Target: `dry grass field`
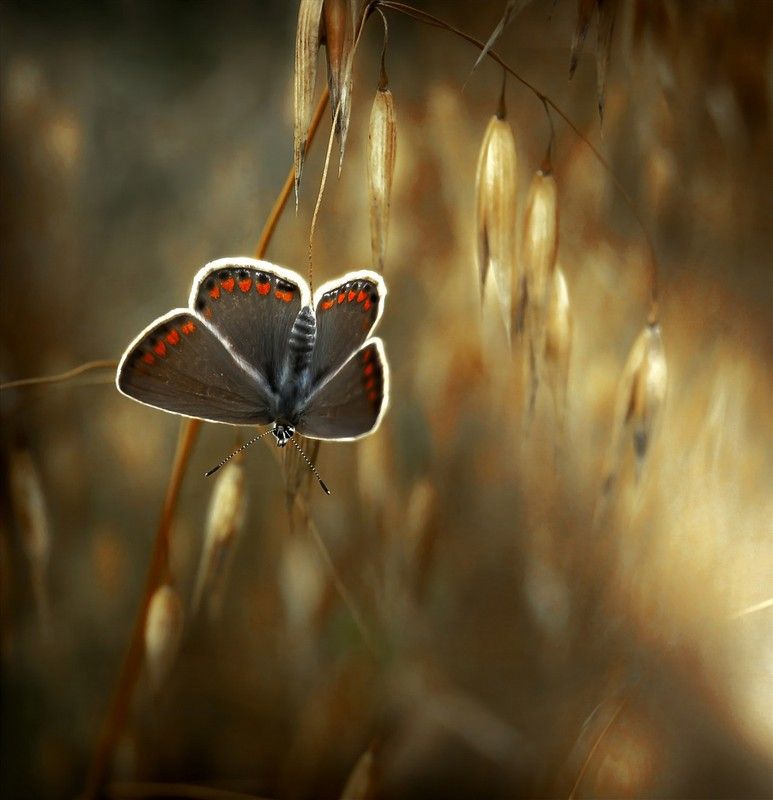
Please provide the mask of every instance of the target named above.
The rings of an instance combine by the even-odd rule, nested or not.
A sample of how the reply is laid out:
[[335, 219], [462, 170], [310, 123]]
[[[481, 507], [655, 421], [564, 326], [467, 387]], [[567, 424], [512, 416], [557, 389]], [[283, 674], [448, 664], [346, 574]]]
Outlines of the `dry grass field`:
[[[383, 275], [389, 291], [379, 328], [391, 370], [390, 409], [377, 433], [356, 443], [303, 443], [333, 494], [325, 497], [294, 451], [257, 444], [211, 479], [202, 475], [253, 432], [211, 423], [192, 431], [165, 552], [151, 556], [182, 426], [179, 418], [132, 402], [114, 389], [114, 367], [90, 370], [69, 381], [2, 389], [0, 547], [2, 731], [0, 789], [3, 797], [396, 798], [761, 798], [773, 796], [773, 300], [771, 222], [773, 11], [767, 2], [618, 2], [601, 128], [597, 106], [595, 13], [572, 80], [567, 76], [578, 4], [535, 0], [517, 14], [494, 47], [508, 64], [560, 107], [609, 164], [611, 173], [556, 113], [551, 113], [560, 269], [567, 289], [508, 339], [499, 306], [517, 306], [517, 280], [530, 253], [524, 221], [529, 187], [549, 145], [550, 127], [541, 101], [511, 77], [506, 86], [507, 119], [516, 146], [505, 234], [515, 252], [512, 295], [490, 276], [481, 303], [476, 175], [483, 136], [499, 102], [503, 71], [489, 59], [470, 75], [478, 50], [460, 38], [389, 8], [386, 62], [396, 115], [396, 156]], [[0, 245], [2, 272], [0, 381], [54, 375], [95, 359], [114, 360], [150, 320], [185, 303], [195, 271], [219, 256], [251, 255], [293, 161], [293, 97], [297, 2], [4, 2], [0, 6]], [[315, 284], [371, 264], [367, 128], [378, 81], [384, 27], [377, 12], [367, 22], [354, 60], [351, 119], [340, 178], [336, 143], [314, 237]], [[291, 198], [264, 255], [305, 274], [308, 237], [332, 122], [327, 110], [304, 165], [297, 215]], [[415, 3], [484, 41], [502, 16], [505, 0]], [[628, 357], [651, 316], [648, 233], [657, 257], [659, 338], [633, 366]], [[125, 662], [138, 612], [146, 606], [149, 563], [163, 584]], [[320, 52], [315, 101], [325, 83], [326, 60]], [[546, 354], [530, 367], [530, 347]]]

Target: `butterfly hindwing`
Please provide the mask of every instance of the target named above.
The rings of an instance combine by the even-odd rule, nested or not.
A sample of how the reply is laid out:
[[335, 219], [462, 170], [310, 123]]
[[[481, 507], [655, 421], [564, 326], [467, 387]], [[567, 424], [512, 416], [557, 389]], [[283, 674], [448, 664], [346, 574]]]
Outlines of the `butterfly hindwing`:
[[376, 429], [386, 408], [388, 397], [388, 370], [381, 340], [374, 337], [353, 354], [343, 366], [317, 389], [311, 395], [297, 425], [298, 432], [312, 438], [345, 440], [358, 438]]
[[266, 424], [272, 421], [269, 406], [270, 397], [260, 376], [250, 373], [207, 326], [194, 314], [187, 310], [178, 309], [156, 320], [132, 342], [120, 362], [117, 374], [117, 386], [122, 393], [145, 404], [183, 415], [232, 424]]
[[314, 384], [322, 382], [344, 364], [354, 351], [361, 347], [380, 318], [386, 293], [386, 287], [380, 275], [369, 270], [360, 270], [346, 275], [342, 278], [326, 283], [314, 293], [314, 306], [316, 317], [316, 340], [311, 362], [311, 379]]
[[260, 373], [273, 391], [277, 390], [283, 364], [287, 354], [289, 335], [294, 321], [301, 307], [310, 304], [310, 294], [306, 283], [297, 273], [269, 263], [248, 258], [224, 258], [210, 263], [200, 270], [194, 281], [189, 304], [242, 360]]

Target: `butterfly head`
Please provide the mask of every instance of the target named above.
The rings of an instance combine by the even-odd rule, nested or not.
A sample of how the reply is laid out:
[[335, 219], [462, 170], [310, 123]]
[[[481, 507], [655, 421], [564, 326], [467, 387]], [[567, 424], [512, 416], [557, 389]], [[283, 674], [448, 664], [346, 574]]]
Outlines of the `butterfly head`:
[[271, 432], [275, 437], [278, 447], [284, 447], [290, 441], [294, 434], [295, 428], [291, 425], [287, 424], [275, 423], [275, 425]]

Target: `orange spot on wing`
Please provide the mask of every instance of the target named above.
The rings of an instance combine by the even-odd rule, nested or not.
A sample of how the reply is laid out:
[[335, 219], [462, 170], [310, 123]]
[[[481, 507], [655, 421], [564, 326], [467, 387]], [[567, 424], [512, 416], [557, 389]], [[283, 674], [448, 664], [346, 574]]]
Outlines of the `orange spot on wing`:
[[187, 335], [193, 332], [196, 328], [195, 324], [191, 321], [186, 321], [181, 327], [182, 332]]
[[357, 296], [357, 303], [361, 303], [366, 299], [368, 295], [367, 294], [364, 290], [360, 290], [359, 294]]
[[363, 353], [363, 359], [366, 363], [367, 362], [371, 360], [373, 355], [373, 352], [370, 348]]
[[277, 289], [274, 295], [279, 299], [285, 302], [290, 302], [293, 298], [293, 293], [290, 291], [284, 291]]
[[376, 380], [375, 376], [374, 376], [369, 379], [365, 385], [365, 390], [368, 391], [374, 389], [376, 384]]
[[373, 390], [369, 392], [367, 397], [370, 402], [375, 403], [378, 398], [378, 392], [375, 390]]
[[322, 306], [323, 310], [328, 310], [333, 307], [334, 303], [335, 304], [333, 300], [322, 301]]
[[214, 284], [212, 288], [209, 290], [209, 294], [212, 299], [218, 299], [220, 296], [220, 288], [218, 284]]
[[210, 307], [206, 307], [203, 313], [205, 318], [207, 319], [211, 319], [213, 314], [212, 308]]
[[239, 287], [242, 292], [246, 293], [250, 290], [252, 282], [251, 278], [247, 278], [239, 281]]
[[270, 281], [266, 281], [265, 283], [256, 282], [256, 288], [258, 292], [262, 295], [266, 295], [269, 293], [271, 286]]
[[152, 353], [148, 352], [142, 356], [142, 359], [146, 364], [151, 365], [154, 363], [155, 359]]
[[367, 311], [371, 308], [372, 304], [369, 298], [364, 302], [363, 306], [363, 310]]
[[366, 376], [373, 374], [374, 370], [374, 364], [370, 363], [365, 367], [364, 372]]
[[226, 279], [221, 281], [221, 284], [224, 289], [230, 293], [233, 291], [235, 284], [235, 280], [233, 276], [230, 276]]
[[154, 347], [154, 351], [161, 357], [165, 357], [166, 353], [166, 346], [162, 340], [159, 340]]
[[349, 302], [353, 301], [356, 296], [356, 291], [352, 290], [350, 290], [348, 294], [348, 302]]
[[171, 330], [166, 337], [167, 342], [172, 345], [177, 345], [180, 340], [180, 334], [175, 330]]
[[343, 303], [344, 300], [346, 295], [344, 294], [346, 293], [342, 293], [337, 296], [337, 301], [339, 304]]

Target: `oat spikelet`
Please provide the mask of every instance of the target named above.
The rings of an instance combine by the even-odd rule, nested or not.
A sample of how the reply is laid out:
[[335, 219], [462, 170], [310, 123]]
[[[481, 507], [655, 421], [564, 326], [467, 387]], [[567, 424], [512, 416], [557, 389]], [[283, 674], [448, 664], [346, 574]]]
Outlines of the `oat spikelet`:
[[392, 93], [385, 83], [378, 88], [371, 111], [368, 141], [368, 176], [371, 232], [372, 264], [379, 271], [383, 273], [387, 240], [392, 185], [396, 153], [396, 117]]
[[513, 331], [525, 330], [526, 338], [525, 364], [530, 398], [529, 409], [533, 410], [538, 386], [544, 370], [545, 339], [549, 305], [553, 287], [558, 241], [558, 215], [556, 182], [549, 170], [539, 170], [533, 177], [528, 193], [521, 242], [519, 263], [523, 272], [523, 280], [516, 288], [513, 303], [514, 310]]
[[366, 800], [373, 797], [375, 792], [375, 746], [373, 743], [358, 759], [349, 776], [341, 795], [341, 800]]
[[618, 387], [612, 443], [604, 489], [609, 489], [613, 484], [628, 447], [632, 447], [638, 477], [652, 442], [666, 394], [668, 377], [660, 327], [657, 323], [649, 323], [637, 338], [630, 352]]
[[[354, 0], [324, 0], [323, 15], [324, 40], [327, 58], [328, 82], [330, 94], [330, 106], [336, 125], [335, 133], [339, 144], [339, 176], [341, 169], [351, 113], [351, 94], [352, 90], [355, 10]], [[336, 117], [336, 108], [340, 102], [340, 111]]]
[[145, 659], [152, 688], [156, 694], [160, 691], [177, 655], [182, 635], [183, 617], [183, 607], [178, 593], [170, 584], [163, 584], [155, 590], [150, 600], [145, 625]]
[[307, 142], [306, 137], [313, 113], [314, 105], [314, 92], [317, 68], [317, 57], [320, 41], [320, 29], [323, 0], [300, 0], [296, 39], [294, 83], [294, 160], [296, 209], [298, 204], [298, 195]]
[[221, 469], [216, 479], [210, 502], [204, 542], [199, 564], [192, 604], [194, 614], [206, 598], [210, 614], [216, 617], [222, 604], [222, 599], [235, 547], [243, 526], [246, 509], [245, 477], [242, 462], [232, 460]]
[[572, 316], [567, 285], [563, 272], [560, 268], [556, 268], [553, 279], [553, 287], [548, 309], [544, 349], [545, 378], [553, 398], [555, 412], [560, 431], [563, 429], [566, 413], [567, 391], [572, 340]]
[[47, 585], [47, 574], [50, 555], [51, 539], [45, 500], [39, 475], [30, 453], [25, 448], [12, 451], [10, 458], [10, 490], [15, 520], [20, 535], [23, 548], [29, 562], [31, 583], [40, 622], [45, 630], [49, 620], [49, 605]]
[[517, 206], [517, 158], [515, 140], [512, 128], [505, 118], [503, 104], [498, 113], [491, 118], [485, 133], [478, 160], [476, 176], [476, 205], [477, 261], [482, 299], [490, 270], [493, 275], [504, 323], [509, 334], [510, 329], [511, 287], [513, 279], [519, 280], [515, 256], [515, 237]]

